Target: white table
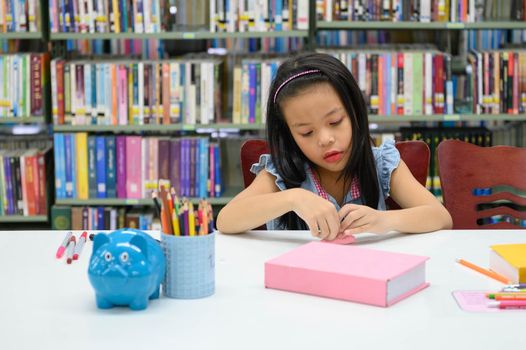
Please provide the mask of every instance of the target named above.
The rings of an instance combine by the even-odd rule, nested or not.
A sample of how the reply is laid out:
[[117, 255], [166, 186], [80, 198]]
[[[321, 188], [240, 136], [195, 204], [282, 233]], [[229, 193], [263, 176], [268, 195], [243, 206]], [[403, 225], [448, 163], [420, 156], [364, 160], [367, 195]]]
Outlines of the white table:
[[365, 239], [360, 245], [375, 248], [430, 256], [427, 266], [427, 280], [431, 283], [430, 287], [389, 308], [384, 308], [268, 289], [264, 289], [264, 262], [312, 239], [307, 232], [254, 231], [238, 236], [216, 235], [216, 292], [212, 297], [196, 300], [180, 300], [164, 298], [152, 301], [145, 311], [132, 311], [128, 308], [96, 309], [93, 291], [87, 277], [87, 267], [92, 244], [88, 244], [79, 261], [69, 265], [55, 259], [54, 254], [65, 233], [60, 231], [0, 232], [0, 349], [90, 349], [94, 350], [165, 349], [318, 349], [490, 349], [524, 349], [526, 344], [526, 310], [517, 310], [495, 313], [470, 313], [460, 309], [450, 293], [455, 290], [497, 290], [500, 283], [455, 263], [455, 258], [461, 257], [487, 267], [490, 244], [526, 242], [526, 231], [445, 231], [416, 235], [394, 235], [384, 240]]

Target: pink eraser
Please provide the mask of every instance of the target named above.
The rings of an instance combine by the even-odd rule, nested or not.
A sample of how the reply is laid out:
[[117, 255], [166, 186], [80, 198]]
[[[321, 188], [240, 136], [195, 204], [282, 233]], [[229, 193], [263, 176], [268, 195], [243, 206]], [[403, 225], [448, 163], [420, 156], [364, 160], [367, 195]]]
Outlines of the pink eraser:
[[351, 234], [349, 235], [340, 234], [333, 240], [322, 240], [325, 242], [339, 244], [351, 244], [355, 242], [356, 241], [356, 237], [355, 236]]

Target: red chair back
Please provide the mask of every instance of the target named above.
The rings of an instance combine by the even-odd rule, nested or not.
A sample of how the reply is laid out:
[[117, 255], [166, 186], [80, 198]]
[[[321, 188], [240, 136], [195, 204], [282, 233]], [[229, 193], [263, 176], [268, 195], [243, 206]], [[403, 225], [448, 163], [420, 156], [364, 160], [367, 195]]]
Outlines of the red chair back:
[[[425, 142], [421, 141], [402, 141], [395, 144], [400, 153], [402, 158], [409, 168], [413, 175], [421, 184], [425, 186], [428, 173], [430, 154], [429, 148]], [[261, 154], [270, 153], [266, 140], [256, 139], [245, 141], [241, 147], [241, 166], [243, 173], [243, 177], [245, 188], [249, 186], [256, 176], [249, 171], [253, 163], [257, 163]], [[390, 197], [385, 201], [389, 209], [401, 209]]]
[[[430, 158], [430, 150], [428, 146], [425, 142], [417, 140], [413, 140], [409, 141], [401, 141], [394, 143], [400, 154], [401, 158], [406, 164], [417, 181], [425, 187], [428, 175]], [[388, 209], [400, 209], [400, 206], [390, 197], [386, 199], [386, 205]]]
[[241, 147], [241, 167], [243, 174], [244, 188], [248, 187], [252, 182], [255, 178], [256, 175], [249, 171], [252, 165], [253, 164], [258, 163], [260, 155], [265, 154], [269, 154], [270, 152], [266, 141], [259, 139], [252, 139], [244, 142]]
[[520, 229], [526, 227], [526, 148], [521, 148], [506, 146], [482, 147], [457, 140], [446, 140], [441, 142], [437, 148], [439, 172], [445, 206], [452, 216], [454, 229]]

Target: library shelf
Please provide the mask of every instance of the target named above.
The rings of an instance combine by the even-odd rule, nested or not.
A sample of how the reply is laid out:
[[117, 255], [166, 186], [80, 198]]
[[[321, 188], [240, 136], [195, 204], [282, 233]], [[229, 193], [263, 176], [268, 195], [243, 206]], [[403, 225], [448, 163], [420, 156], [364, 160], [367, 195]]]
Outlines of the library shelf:
[[44, 117], [0, 117], [0, 124], [11, 123], [17, 123], [21, 124], [26, 123], [45, 123], [46, 121]]
[[163, 32], [153, 33], [133, 33], [129, 32], [123, 33], [50, 33], [50, 40], [85, 40], [108, 39], [152, 39], [185, 40], [216, 39], [221, 39], [236, 38], [240, 39], [253, 38], [263, 38], [308, 37], [308, 30], [294, 30], [292, 31], [280, 31], [258, 32], [237, 32], [233, 33], [229, 32], [192, 31]]
[[48, 220], [48, 216], [46, 215], [35, 215], [31, 216], [17, 215], [0, 215], [0, 223], [24, 223], [33, 222], [47, 222]]
[[391, 115], [387, 116], [373, 115], [369, 115], [369, 122], [414, 122], [437, 121], [526, 121], [526, 114], [515, 115], [511, 114], [441, 114], [436, 115]]
[[[219, 130], [238, 130], [257, 131], [266, 129], [266, 124], [210, 124], [204, 125], [176, 124], [160, 125], [147, 124], [143, 125], [53, 125], [53, 132], [100, 132], [123, 133], [148, 132], [194, 131], [206, 133], [207, 132]], [[511, 114], [453, 114], [449, 115], [445, 114], [433, 115], [369, 115], [369, 122], [413, 122], [436, 121], [526, 121], [526, 114], [513, 115]]]
[[122, 133], [145, 132], [149, 131], [154, 132], [186, 131], [227, 130], [262, 130], [265, 128], [265, 124], [240, 124], [223, 123], [219, 124], [154, 124], [132, 125], [53, 125], [54, 132], [107, 132]]
[[467, 30], [471, 29], [475, 30], [490, 29], [526, 29], [526, 21], [492, 21], [471, 23], [455, 22], [427, 22], [405, 21], [401, 22], [381, 21], [369, 21], [365, 22], [355, 21], [316, 21], [316, 29], [321, 30], [362, 30], [366, 29], [377, 30], [405, 30], [409, 29], [414, 30]]
[[[110, 198], [92, 198], [83, 200], [81, 199], [63, 199], [55, 199], [55, 205], [76, 206], [153, 206], [153, 199], [132, 199]], [[222, 197], [210, 197], [206, 198], [211, 205], [225, 205], [238, 193], [243, 189], [240, 188], [230, 187], [226, 188]], [[194, 204], [198, 204], [201, 198], [187, 198]]]
[[42, 39], [43, 37], [43, 33], [41, 32], [0, 32], [0, 40], [27, 40]]

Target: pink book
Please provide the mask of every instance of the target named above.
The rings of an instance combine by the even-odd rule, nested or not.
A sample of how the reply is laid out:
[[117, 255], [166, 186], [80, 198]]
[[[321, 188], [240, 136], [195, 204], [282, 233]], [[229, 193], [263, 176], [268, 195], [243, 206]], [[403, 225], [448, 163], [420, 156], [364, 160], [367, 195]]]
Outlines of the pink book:
[[290, 251], [265, 263], [265, 287], [270, 288], [338, 299], [385, 307], [389, 306], [425, 288], [429, 285], [425, 280], [425, 263], [428, 257], [377, 250], [349, 245], [342, 245], [325, 242], [311, 242]]
[[142, 199], [142, 180], [141, 157], [142, 152], [141, 147], [141, 136], [126, 136], [126, 190], [127, 198], [132, 199]]

